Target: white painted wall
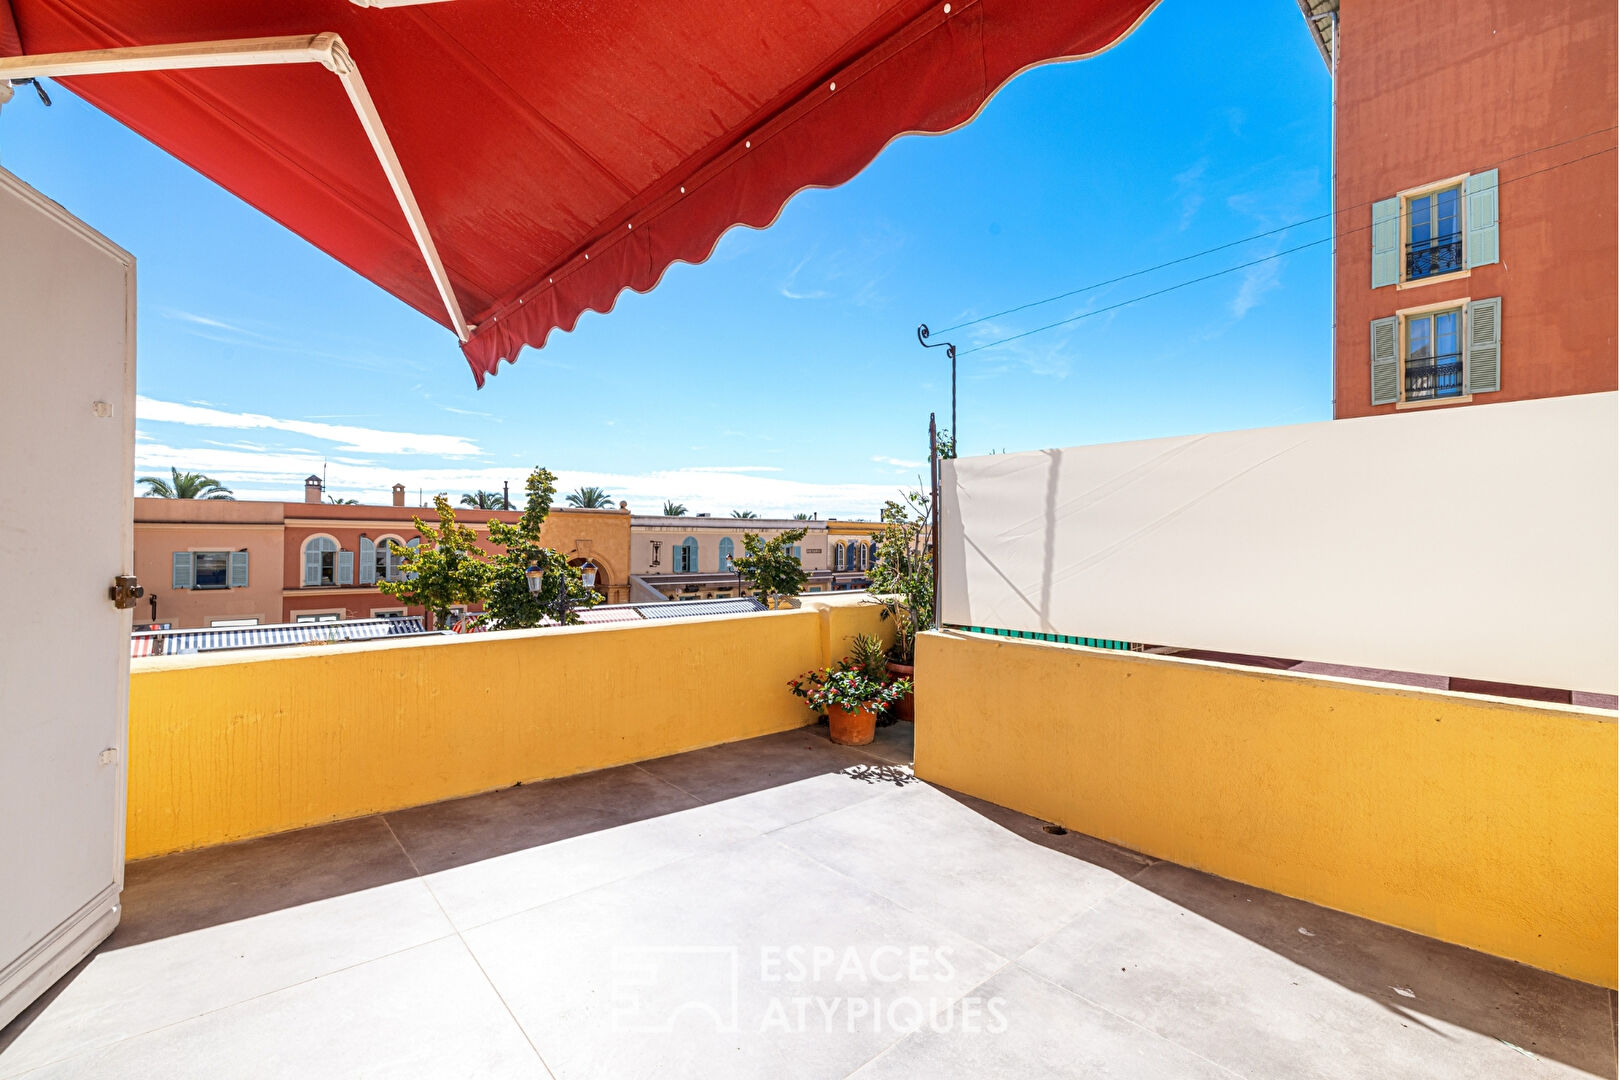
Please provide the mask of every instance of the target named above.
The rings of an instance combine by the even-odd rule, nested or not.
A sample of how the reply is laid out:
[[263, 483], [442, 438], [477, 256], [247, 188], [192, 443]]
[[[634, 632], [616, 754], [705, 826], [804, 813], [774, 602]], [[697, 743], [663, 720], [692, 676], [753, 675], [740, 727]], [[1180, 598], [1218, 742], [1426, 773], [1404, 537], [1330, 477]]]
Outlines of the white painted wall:
[[1205, 435], [962, 459], [944, 464], [942, 582], [944, 622], [1282, 657], [1610, 694], [1617, 690], [1617, 394], [1606, 393]]

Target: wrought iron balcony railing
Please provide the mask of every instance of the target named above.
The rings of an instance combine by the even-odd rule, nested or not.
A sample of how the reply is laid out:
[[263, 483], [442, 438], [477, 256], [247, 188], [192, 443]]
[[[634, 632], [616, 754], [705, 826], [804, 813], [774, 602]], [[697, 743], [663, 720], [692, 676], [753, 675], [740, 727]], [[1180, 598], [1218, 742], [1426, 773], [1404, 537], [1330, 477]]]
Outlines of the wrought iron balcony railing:
[[1463, 365], [1460, 352], [1439, 357], [1408, 360], [1405, 369], [1405, 400], [1420, 400], [1459, 395], [1462, 390], [1462, 377]]
[[1406, 253], [1406, 278], [1412, 280], [1463, 270], [1462, 239], [1459, 233], [1428, 240], [1408, 243]]

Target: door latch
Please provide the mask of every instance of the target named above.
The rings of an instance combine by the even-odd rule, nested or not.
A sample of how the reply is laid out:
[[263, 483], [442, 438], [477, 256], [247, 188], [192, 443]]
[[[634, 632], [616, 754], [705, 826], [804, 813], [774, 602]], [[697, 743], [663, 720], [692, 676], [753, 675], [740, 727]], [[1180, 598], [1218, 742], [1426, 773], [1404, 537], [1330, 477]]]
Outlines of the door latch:
[[122, 575], [115, 577], [113, 585], [109, 589], [109, 596], [116, 608], [121, 609], [134, 608], [136, 601], [144, 595], [144, 590], [134, 575]]

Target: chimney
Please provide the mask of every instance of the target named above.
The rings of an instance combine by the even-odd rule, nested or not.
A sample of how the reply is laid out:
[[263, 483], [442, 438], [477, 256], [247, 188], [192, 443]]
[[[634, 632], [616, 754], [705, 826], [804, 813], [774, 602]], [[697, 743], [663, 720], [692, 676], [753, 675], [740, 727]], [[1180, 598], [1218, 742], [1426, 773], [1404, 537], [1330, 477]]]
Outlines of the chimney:
[[405, 504], [405, 494], [406, 490], [405, 485], [397, 483], [392, 487], [392, 505], [396, 507], [403, 507]]
[[304, 502], [318, 504], [322, 502], [323, 490], [323, 482], [319, 476], [311, 475], [305, 480], [305, 495]]

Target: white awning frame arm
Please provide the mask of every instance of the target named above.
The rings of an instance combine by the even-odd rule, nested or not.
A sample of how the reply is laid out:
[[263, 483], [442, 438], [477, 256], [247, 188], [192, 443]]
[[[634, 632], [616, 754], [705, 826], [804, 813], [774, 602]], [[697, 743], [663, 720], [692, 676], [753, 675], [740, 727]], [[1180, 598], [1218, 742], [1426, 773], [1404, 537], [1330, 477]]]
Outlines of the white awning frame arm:
[[384, 126], [357, 67], [340, 37], [331, 32], [315, 35], [172, 44], [0, 58], [0, 81], [44, 77], [73, 77], [97, 74], [304, 63], [318, 63], [338, 76], [384, 172], [447, 311], [459, 341], [468, 342], [473, 330], [463, 315], [424, 218]]

